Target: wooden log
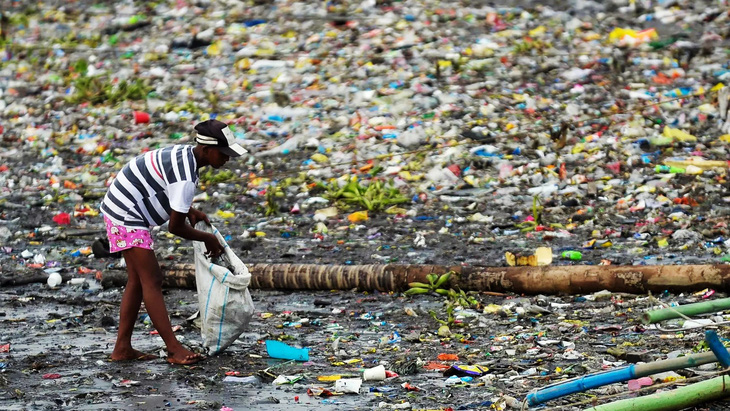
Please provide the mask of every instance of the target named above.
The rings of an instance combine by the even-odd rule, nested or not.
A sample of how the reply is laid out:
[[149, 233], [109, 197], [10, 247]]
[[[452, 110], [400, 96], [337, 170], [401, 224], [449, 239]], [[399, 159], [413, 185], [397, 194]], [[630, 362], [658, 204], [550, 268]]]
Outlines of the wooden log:
[[[431, 273], [440, 274], [453, 270], [458, 274], [453, 276], [447, 286], [468, 291], [509, 292], [525, 294], [580, 294], [606, 290], [625, 293], [642, 294], [649, 292], [682, 292], [708, 288], [724, 291], [730, 282], [730, 265], [610, 266], [588, 266], [498, 267], [424, 265], [353, 265], [273, 264], [249, 264], [248, 267], [252, 274], [251, 288], [289, 290], [324, 290], [339, 289], [376, 290], [384, 292], [407, 290], [409, 281], [427, 282], [426, 276]], [[195, 270], [193, 264], [173, 264], [162, 267], [165, 274], [164, 283], [166, 287], [195, 289]], [[103, 286], [123, 286], [126, 282], [126, 272], [109, 270], [103, 273]]]

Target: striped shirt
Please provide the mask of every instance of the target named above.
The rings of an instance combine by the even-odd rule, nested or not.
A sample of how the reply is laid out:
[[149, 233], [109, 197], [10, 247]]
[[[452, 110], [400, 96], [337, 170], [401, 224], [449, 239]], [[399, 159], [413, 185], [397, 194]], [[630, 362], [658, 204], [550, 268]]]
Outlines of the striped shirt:
[[114, 223], [125, 227], [146, 228], [162, 225], [168, 221], [172, 210], [182, 213], [187, 213], [191, 207], [198, 179], [197, 163], [193, 153], [193, 145], [176, 145], [147, 152], [131, 160], [119, 173], [111, 184], [100, 206], [100, 211]]

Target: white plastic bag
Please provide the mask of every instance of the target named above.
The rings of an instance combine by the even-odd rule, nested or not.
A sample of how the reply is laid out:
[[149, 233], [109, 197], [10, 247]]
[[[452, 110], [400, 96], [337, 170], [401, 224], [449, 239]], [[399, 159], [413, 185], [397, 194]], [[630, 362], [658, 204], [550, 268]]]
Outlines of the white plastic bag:
[[233, 252], [216, 228], [200, 221], [196, 226], [198, 230], [214, 233], [226, 251], [215, 261], [225, 265], [218, 265], [205, 256], [206, 251], [205, 242], [194, 241], [196, 280], [198, 294], [200, 315], [202, 324], [201, 329], [203, 344], [208, 350], [210, 354], [220, 353], [233, 343], [242, 333], [252, 318], [255, 309], [248, 288], [251, 278], [251, 274], [245, 265]]

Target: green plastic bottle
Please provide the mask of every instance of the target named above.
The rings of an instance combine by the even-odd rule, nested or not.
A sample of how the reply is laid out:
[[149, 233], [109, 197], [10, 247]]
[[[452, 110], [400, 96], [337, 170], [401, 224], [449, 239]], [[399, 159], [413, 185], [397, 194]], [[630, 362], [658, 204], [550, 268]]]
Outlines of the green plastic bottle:
[[664, 173], [683, 174], [685, 173], [685, 169], [678, 167], [663, 165], [656, 165], [655, 168], [655, 172], [660, 173]]
[[582, 259], [582, 253], [578, 251], [570, 250], [572, 251], [564, 251], [561, 255], [563, 258], [572, 260], [574, 261], [578, 261]]

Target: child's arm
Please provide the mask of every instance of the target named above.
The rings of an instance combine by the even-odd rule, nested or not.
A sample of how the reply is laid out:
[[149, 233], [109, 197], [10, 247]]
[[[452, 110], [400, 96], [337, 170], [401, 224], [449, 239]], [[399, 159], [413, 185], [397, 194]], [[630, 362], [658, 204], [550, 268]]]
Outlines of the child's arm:
[[186, 223], [185, 219], [189, 215], [172, 210], [169, 223], [169, 232], [173, 234], [189, 240], [204, 242], [209, 256], [216, 257], [222, 254], [224, 250], [222, 246], [214, 234], [201, 231]]
[[191, 226], [195, 227], [197, 223], [201, 221], [205, 221], [210, 226], [210, 221], [205, 213], [194, 208], [190, 206], [187, 216]]

